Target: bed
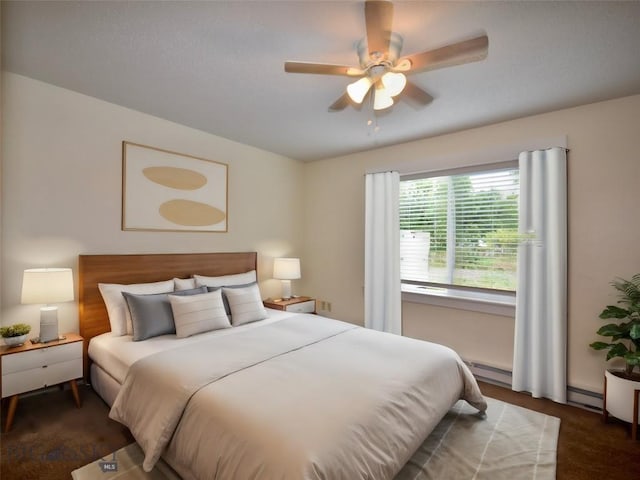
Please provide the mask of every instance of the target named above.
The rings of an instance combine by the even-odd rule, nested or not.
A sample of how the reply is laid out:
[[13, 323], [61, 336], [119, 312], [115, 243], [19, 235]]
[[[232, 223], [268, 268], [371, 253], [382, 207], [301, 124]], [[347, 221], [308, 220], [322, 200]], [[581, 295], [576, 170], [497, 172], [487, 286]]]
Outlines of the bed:
[[185, 278], [195, 273], [212, 276], [236, 274], [257, 269], [256, 252], [242, 253], [143, 255], [82, 255], [79, 259], [80, 332], [86, 343], [86, 360], [93, 387], [112, 408], [110, 416], [126, 425], [145, 452], [144, 468], [149, 471], [161, 456], [183, 479], [222, 478], [299, 479], [393, 479], [453, 404], [462, 397], [481, 411], [487, 407], [474, 379], [456, 353], [441, 345], [373, 331], [317, 315], [268, 310], [266, 319], [177, 339], [172, 335], [162, 335], [134, 343], [130, 335], [115, 336], [110, 333], [109, 318], [97, 286], [99, 282], [128, 284], [157, 281], [175, 277]]

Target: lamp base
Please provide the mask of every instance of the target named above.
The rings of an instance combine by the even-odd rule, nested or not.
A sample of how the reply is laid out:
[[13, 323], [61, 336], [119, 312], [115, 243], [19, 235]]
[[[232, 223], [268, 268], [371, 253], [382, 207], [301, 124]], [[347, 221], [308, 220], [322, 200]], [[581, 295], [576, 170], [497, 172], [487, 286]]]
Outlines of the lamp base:
[[40, 334], [39, 339], [41, 343], [45, 343], [59, 339], [58, 328], [58, 319], [57, 315], [58, 311], [58, 307], [42, 307], [40, 310], [41, 315], [40, 322]]
[[292, 297], [291, 292], [291, 280], [282, 280], [282, 300], [288, 300]]

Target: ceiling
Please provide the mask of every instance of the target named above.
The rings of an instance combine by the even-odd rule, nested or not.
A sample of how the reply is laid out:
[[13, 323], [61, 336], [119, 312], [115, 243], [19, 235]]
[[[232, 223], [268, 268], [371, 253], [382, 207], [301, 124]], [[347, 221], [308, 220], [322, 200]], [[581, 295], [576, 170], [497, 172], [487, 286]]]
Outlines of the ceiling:
[[358, 65], [355, 44], [366, 34], [362, 1], [236, 1], [197, 2], [47, 1], [2, 1], [2, 69], [43, 81], [295, 159], [309, 161], [351, 153], [557, 109], [640, 93], [640, 2], [546, 1], [458, 2], [397, 1], [395, 7], [393, 29], [404, 37], [403, 55], [410, 54], [461, 41], [485, 32], [490, 40], [487, 60], [413, 75], [408, 78], [436, 98], [430, 105], [417, 111], [406, 102], [397, 102], [392, 108], [374, 116], [369, 105], [329, 113], [328, 106], [341, 96], [351, 79], [339, 76], [286, 74], [282, 65], [288, 60]]

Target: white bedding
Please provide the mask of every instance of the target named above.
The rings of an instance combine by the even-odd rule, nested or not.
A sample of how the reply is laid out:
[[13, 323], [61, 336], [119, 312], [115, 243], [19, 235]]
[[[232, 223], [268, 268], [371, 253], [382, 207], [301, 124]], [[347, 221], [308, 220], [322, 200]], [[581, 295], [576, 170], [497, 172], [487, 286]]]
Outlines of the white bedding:
[[[132, 366], [112, 409], [111, 417], [127, 425], [145, 452], [145, 469], [150, 469], [162, 453], [183, 478], [247, 478], [290, 480], [315, 479], [392, 479], [454, 403], [462, 397], [481, 410], [487, 407], [473, 377], [455, 352], [440, 345], [373, 331], [313, 315], [294, 315], [280, 321], [262, 322], [249, 329], [195, 339], [187, 348], [174, 348], [164, 353], [152, 354], [153, 346], [145, 347], [147, 358]], [[134, 357], [127, 347], [121, 347], [128, 362]]]
[[271, 309], [267, 309], [270, 318], [264, 320], [232, 328], [216, 330], [182, 339], [177, 339], [176, 334], [164, 335], [137, 342], [132, 341], [133, 335], [115, 336], [110, 333], [101, 334], [91, 339], [88, 349], [88, 354], [92, 361], [119, 383], [123, 383], [129, 369], [137, 360], [159, 352], [173, 349], [186, 345], [190, 345], [205, 341], [212, 337], [229, 335], [248, 330], [295, 315], [293, 313]]

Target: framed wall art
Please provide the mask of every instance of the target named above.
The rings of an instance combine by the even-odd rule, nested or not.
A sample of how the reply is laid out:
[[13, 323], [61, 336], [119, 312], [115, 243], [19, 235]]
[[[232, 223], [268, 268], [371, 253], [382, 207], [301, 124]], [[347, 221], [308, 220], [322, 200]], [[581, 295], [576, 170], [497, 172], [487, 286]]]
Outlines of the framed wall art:
[[227, 209], [228, 193], [228, 165], [223, 163], [152, 147], [124, 141], [122, 159], [123, 184], [122, 189], [122, 230], [162, 231], [221, 232], [226, 232], [228, 227]]

